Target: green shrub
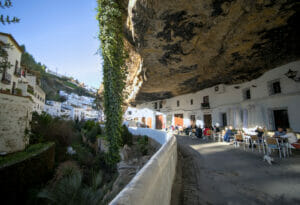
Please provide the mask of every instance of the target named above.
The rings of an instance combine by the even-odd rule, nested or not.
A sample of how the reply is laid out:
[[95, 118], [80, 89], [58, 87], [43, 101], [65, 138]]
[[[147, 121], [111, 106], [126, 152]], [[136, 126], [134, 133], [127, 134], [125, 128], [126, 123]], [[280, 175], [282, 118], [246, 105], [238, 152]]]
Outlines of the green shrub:
[[142, 155], [147, 155], [148, 153], [148, 136], [140, 136], [138, 139], [138, 146], [140, 151]]
[[130, 146], [131, 145], [132, 145], [133, 136], [129, 131], [127, 126], [125, 125], [123, 125], [122, 128], [122, 134], [121, 132], [122, 140], [122, 145], [124, 146], [126, 144]]
[[83, 127], [84, 129], [89, 131], [95, 126], [96, 126], [97, 123], [91, 120], [89, 120], [85, 122]]

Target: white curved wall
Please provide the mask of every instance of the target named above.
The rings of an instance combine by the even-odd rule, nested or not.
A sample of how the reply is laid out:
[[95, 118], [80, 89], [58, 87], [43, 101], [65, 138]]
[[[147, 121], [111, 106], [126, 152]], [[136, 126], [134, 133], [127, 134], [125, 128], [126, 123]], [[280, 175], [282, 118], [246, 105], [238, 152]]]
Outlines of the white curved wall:
[[130, 132], [131, 132], [135, 135], [146, 135], [153, 139], [162, 144], [161, 148], [157, 151], [147, 163], [137, 174], [131, 181], [115, 198], [110, 204], [113, 205], [154, 205], [152, 204], [166, 205], [170, 204], [172, 187], [176, 171], [177, 157], [177, 145], [176, 138], [168, 134], [167, 132], [155, 130], [147, 128], [129, 128]]

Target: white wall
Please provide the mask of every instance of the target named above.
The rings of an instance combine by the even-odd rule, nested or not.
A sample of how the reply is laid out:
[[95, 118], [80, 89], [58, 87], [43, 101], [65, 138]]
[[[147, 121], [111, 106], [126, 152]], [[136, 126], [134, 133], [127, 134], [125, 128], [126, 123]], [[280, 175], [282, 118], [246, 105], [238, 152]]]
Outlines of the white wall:
[[[230, 85], [219, 85], [219, 87], [224, 87], [224, 92], [215, 92], [214, 87], [211, 87], [200, 91], [163, 100], [163, 108], [158, 110], [154, 110], [154, 102], [150, 102], [138, 105], [135, 109], [140, 111], [136, 111], [136, 116], [132, 115], [132, 118], [136, 117], [141, 118], [145, 109], [147, 109], [147, 116], [152, 116], [153, 129], [155, 126], [155, 115], [158, 113], [163, 113], [165, 122], [166, 124], [166, 116], [171, 114], [174, 126], [174, 114], [184, 114], [184, 126], [190, 126], [190, 115], [196, 115], [196, 123], [203, 126], [203, 114], [212, 114], [212, 124], [218, 123], [222, 125], [221, 117], [221, 113], [227, 113], [227, 124], [237, 127], [241, 127], [245, 124], [241, 118], [241, 112], [248, 112], [248, 117], [244, 120], [249, 128], [258, 125], [265, 126], [269, 129], [274, 129], [274, 121], [272, 111], [274, 109], [286, 108], [288, 111], [290, 127], [296, 131], [300, 132], [300, 109], [297, 109], [297, 105], [300, 105], [300, 83], [286, 77], [284, 74], [290, 69], [294, 71], [298, 71], [298, 77], [300, 77], [300, 61], [295, 61], [271, 70], [265, 73], [260, 77], [254, 80], [240, 84]], [[281, 94], [269, 95], [268, 81], [269, 82], [274, 80], [280, 80]], [[209, 95], [210, 109], [201, 109], [201, 104], [203, 101], [203, 97]], [[250, 88], [251, 96], [251, 100], [243, 100], [243, 90], [246, 88]], [[177, 108], [177, 100], [180, 100], [180, 106]], [[189, 102], [193, 99], [193, 105]], [[237, 85], [239, 88], [235, 88]]]
[[138, 128], [136, 129], [129, 129], [133, 134], [137, 134], [146, 135], [163, 143], [161, 148], [155, 153], [147, 163], [136, 175], [131, 181], [113, 200], [110, 204], [113, 205], [157, 205], [155, 204], [164, 205], [169, 205], [171, 200], [171, 195], [172, 187], [176, 171], [177, 159], [177, 144], [175, 136], [169, 137], [166, 132], [148, 129], [146, 128]]

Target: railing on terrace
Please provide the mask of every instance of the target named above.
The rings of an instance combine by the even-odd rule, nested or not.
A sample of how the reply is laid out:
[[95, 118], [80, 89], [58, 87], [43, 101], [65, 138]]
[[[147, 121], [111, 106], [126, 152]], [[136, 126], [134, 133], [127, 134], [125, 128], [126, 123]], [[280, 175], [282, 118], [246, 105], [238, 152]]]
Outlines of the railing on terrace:
[[34, 95], [34, 88], [30, 85], [28, 85], [27, 90], [27, 92], [33, 95]]
[[201, 103], [201, 109], [210, 109], [210, 104], [208, 103]]

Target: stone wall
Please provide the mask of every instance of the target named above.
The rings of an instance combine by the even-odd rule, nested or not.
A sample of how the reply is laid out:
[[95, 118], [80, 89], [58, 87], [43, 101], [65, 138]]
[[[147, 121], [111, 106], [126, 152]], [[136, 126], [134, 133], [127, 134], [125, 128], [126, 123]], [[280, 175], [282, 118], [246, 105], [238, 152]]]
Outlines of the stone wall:
[[25, 149], [26, 144], [29, 142], [29, 138], [25, 137], [25, 132], [26, 128], [29, 129], [29, 123], [31, 119], [32, 106], [32, 102], [29, 98], [0, 93], [0, 152], [5, 152], [9, 153], [19, 151]]
[[140, 128], [132, 129], [128, 129], [134, 134], [146, 135], [162, 144], [162, 147], [152, 157], [147, 163], [137, 174], [132, 180], [115, 198], [110, 204], [113, 205], [123, 205], [127, 204], [136, 205], [151, 205], [156, 204], [165, 205], [170, 204], [173, 181], [175, 176], [177, 160], [177, 144], [175, 136], [169, 136], [166, 132], [148, 129], [146, 128]]
[[25, 156], [24, 159], [18, 160], [4, 164], [0, 165], [0, 180], [1, 184], [0, 189], [1, 204], [33, 204], [24, 201], [30, 196], [35, 197], [32, 192], [32, 189], [38, 187], [42, 184], [45, 184], [51, 177], [53, 173], [54, 166], [55, 160], [55, 143], [46, 143], [42, 148], [35, 151]]

